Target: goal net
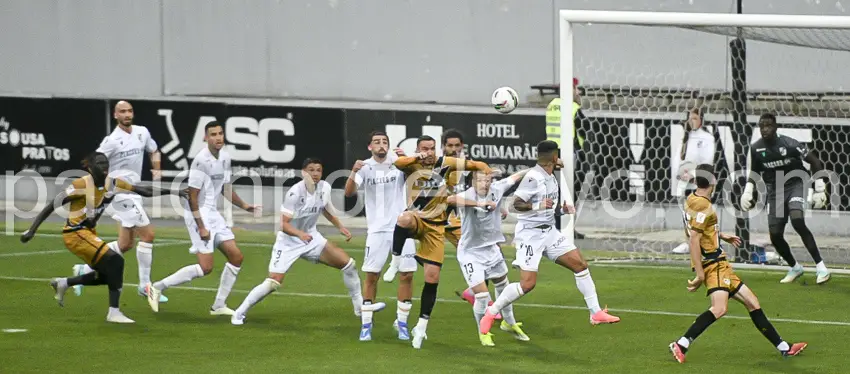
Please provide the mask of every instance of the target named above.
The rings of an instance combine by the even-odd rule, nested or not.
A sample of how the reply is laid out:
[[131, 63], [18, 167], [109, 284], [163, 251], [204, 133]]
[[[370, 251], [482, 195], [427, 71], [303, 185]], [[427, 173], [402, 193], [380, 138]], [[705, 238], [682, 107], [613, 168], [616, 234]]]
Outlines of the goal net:
[[[620, 260], [684, 261], [688, 259], [681, 202], [689, 185], [680, 179], [681, 172], [693, 166], [692, 156], [681, 157], [684, 143], [712, 149], [710, 159], [718, 174], [719, 186], [715, 196], [722, 231], [742, 234], [748, 244], [738, 250], [725, 246], [736, 262], [782, 264], [769, 241], [766, 207], [762, 205], [747, 213], [740, 212], [738, 201], [748, 167], [749, 145], [761, 136], [756, 124], [762, 113], [774, 113], [778, 118], [780, 133], [791, 136], [814, 150], [832, 176], [827, 188], [829, 201], [825, 210], [806, 210], [806, 220], [828, 266], [850, 268], [850, 111], [850, 76], [843, 74], [850, 61], [850, 17], [585, 11], [563, 10], [560, 14], [560, 87], [571, 87], [572, 76], [580, 79], [580, 103], [587, 119], [582, 122], [583, 143], [578, 151], [574, 149], [571, 117], [563, 115], [562, 155], [567, 163], [576, 162], [575, 175], [562, 175], [562, 193], [576, 198], [578, 217], [563, 228], [586, 237], [578, 242], [590, 258]], [[798, 261], [811, 264], [811, 258], [789, 222], [784, 233]], [[696, 110], [705, 131], [693, 140], [685, 140], [691, 110]], [[560, 90], [563, 102], [573, 101], [573, 91]]]

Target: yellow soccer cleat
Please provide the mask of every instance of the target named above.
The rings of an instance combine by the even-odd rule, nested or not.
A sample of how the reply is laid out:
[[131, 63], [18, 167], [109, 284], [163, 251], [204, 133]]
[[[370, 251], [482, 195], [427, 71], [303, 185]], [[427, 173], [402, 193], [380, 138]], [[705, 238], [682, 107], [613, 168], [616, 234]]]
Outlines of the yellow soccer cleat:
[[486, 346], [490, 347], [495, 346], [495, 344], [493, 340], [493, 334], [489, 333], [485, 334], [480, 334], [479, 332], [479, 338], [482, 345], [482, 346]]
[[530, 339], [524, 332], [521, 328], [522, 324], [521, 322], [517, 322], [517, 323], [513, 325], [509, 325], [508, 323], [503, 320], [501, 323], [500, 328], [503, 331], [509, 332], [513, 334], [516, 339], [522, 341], [530, 341]]

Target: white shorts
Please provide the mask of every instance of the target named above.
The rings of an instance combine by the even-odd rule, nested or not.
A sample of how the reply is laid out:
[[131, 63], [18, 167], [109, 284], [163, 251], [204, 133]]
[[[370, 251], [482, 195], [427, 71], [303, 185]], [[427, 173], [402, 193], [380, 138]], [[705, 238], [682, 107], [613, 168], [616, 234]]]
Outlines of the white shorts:
[[184, 217], [187, 228], [192, 245], [189, 251], [193, 254], [201, 253], [202, 254], [210, 254], [224, 242], [230, 240], [234, 240], [235, 236], [227, 225], [223, 216], [218, 211], [209, 211], [200, 213], [206, 229], [210, 232], [210, 240], [206, 241], [202, 240], [199, 234], [197, 225], [191, 214]]
[[516, 231], [514, 242], [516, 249], [516, 257], [512, 265], [519, 268], [524, 271], [528, 271], [537, 272], [543, 255], [553, 261], [576, 248], [572, 239], [565, 236], [553, 227], [546, 229], [523, 228]]
[[[383, 269], [388, 257], [392, 253], [393, 237], [393, 232], [376, 232], [367, 234], [363, 264], [361, 268], [362, 272], [375, 273], [379, 273]], [[415, 241], [412, 239], [407, 239], [403, 248], [399, 268], [399, 272], [413, 272], [417, 270], [417, 263], [414, 257], [416, 252]]]
[[110, 204], [113, 211], [112, 218], [120, 223], [122, 227], [126, 228], [143, 227], [150, 225], [150, 220], [143, 207], [142, 201], [141, 197], [137, 198], [130, 197], [130, 198], [116, 199]]
[[281, 238], [280, 232], [274, 244], [268, 270], [271, 273], [285, 274], [300, 257], [313, 263], [317, 263], [328, 241], [318, 232], [310, 232], [312, 239], [310, 242], [294, 246], [289, 242], [284, 242]]
[[500, 278], [507, 275], [508, 269], [505, 261], [499, 246], [495, 244], [490, 246], [480, 248], [464, 249], [459, 249], [457, 253], [457, 258], [463, 275], [469, 287], [472, 287], [482, 283], [487, 279], [491, 279]]

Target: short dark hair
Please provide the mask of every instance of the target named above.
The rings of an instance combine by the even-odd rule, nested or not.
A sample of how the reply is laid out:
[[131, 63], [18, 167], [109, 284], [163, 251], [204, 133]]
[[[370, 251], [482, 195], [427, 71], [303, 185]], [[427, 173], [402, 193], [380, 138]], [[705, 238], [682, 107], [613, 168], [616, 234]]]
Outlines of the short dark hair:
[[307, 168], [310, 164], [318, 164], [323, 167], [323, 164], [321, 160], [317, 158], [308, 157], [303, 161], [302, 166], [302, 170]]
[[761, 115], [759, 119], [759, 122], [766, 120], [768, 120], [772, 121], [773, 124], [777, 124], [776, 116], [772, 113], [765, 113]]
[[83, 168], [88, 169], [91, 167], [94, 167], [95, 163], [95, 158], [101, 156], [108, 159], [108, 157], [103, 153], [95, 151], [90, 153], [85, 156], [81, 162]]
[[442, 141], [443, 145], [447, 144], [448, 139], [453, 138], [459, 139], [461, 143], [465, 144], [463, 135], [459, 130], [455, 129], [449, 129], [444, 132], [441, 137], [442, 137]]
[[558, 144], [553, 141], [549, 140], [545, 140], [537, 143], [537, 150], [538, 156], [548, 154], [555, 152], [559, 150]]
[[432, 137], [428, 135], [422, 135], [417, 138], [417, 144], [416, 142], [417, 148], [421, 142], [426, 141], [434, 141], [436, 145], [436, 140]]
[[714, 169], [714, 165], [710, 164], [701, 164], [696, 167], [695, 172], [694, 181], [698, 188], [708, 188], [711, 184], [715, 182]]
[[220, 122], [216, 120], [212, 120], [205, 125], [205, 134], [207, 134], [209, 129], [216, 127], [222, 127], [223, 129], [223, 125]]
[[374, 139], [374, 137], [379, 136], [387, 137], [386, 138], [388, 143], [389, 143], [389, 139], [387, 134], [386, 133], [386, 132], [378, 130], [374, 130], [376, 131], [372, 131], [369, 136], [369, 143], [371, 143]]

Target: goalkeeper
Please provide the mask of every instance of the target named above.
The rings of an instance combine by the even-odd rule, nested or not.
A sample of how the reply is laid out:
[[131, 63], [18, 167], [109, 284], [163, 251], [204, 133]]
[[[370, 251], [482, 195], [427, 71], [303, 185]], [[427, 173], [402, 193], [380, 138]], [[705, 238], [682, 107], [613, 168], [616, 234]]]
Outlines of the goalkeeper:
[[[802, 173], [808, 174], [804, 168], [803, 160], [811, 165], [811, 173], [815, 174], [824, 169], [823, 164], [814, 153], [809, 151], [806, 145], [792, 138], [777, 134], [776, 116], [766, 113], [761, 116], [758, 124], [762, 138], [751, 145], [751, 171], [761, 175], [767, 187], [768, 219], [770, 239], [776, 250], [791, 268], [780, 283], [791, 283], [803, 274], [803, 268], [795, 259], [784, 236], [785, 227], [789, 217], [792, 225], [816, 264], [817, 283], [821, 284], [830, 280], [830, 273], [823, 261], [813, 235], [805, 223], [804, 216], [804, 206], [809, 205], [818, 210], [826, 206], [825, 180], [819, 178], [814, 181], [814, 192], [809, 194], [810, 199], [808, 205], [804, 197], [804, 187]], [[753, 195], [754, 185], [753, 176], [751, 173], [740, 202], [743, 210], [748, 212], [754, 205]]]

